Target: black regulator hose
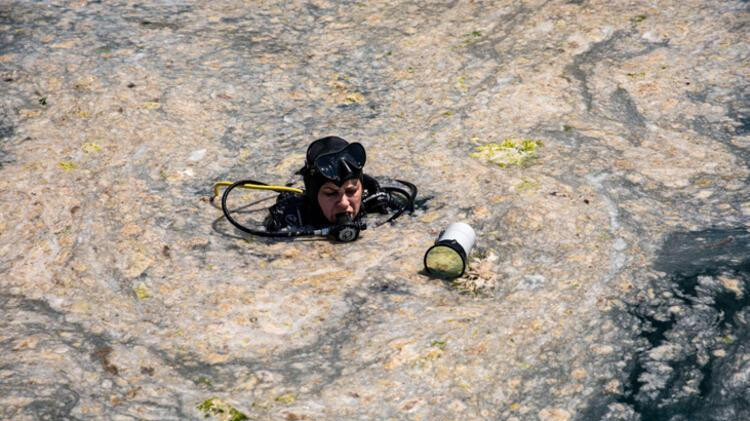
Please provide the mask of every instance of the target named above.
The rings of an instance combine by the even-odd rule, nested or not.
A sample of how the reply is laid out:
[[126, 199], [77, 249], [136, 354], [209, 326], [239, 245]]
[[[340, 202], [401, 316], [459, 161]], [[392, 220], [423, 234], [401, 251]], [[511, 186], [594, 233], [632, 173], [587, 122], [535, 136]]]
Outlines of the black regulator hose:
[[[328, 234], [330, 230], [311, 230], [279, 231], [271, 232], [264, 230], [250, 228], [241, 224], [231, 217], [230, 212], [227, 206], [227, 200], [229, 195], [232, 190], [242, 185], [251, 184], [263, 186], [267, 186], [267, 184], [253, 180], [248, 179], [235, 182], [226, 187], [222, 196], [221, 203], [222, 210], [224, 215], [229, 222], [238, 229], [246, 233], [263, 237], [280, 238], [285, 238], [309, 236], [324, 236]], [[417, 193], [417, 187], [413, 184], [409, 182], [401, 180], [395, 180], [406, 186], [408, 190], [397, 187], [384, 187], [383, 190], [389, 195], [393, 192], [403, 195], [406, 201], [391, 217], [376, 225], [379, 226], [393, 221], [408, 210], [411, 214], [414, 210], [414, 205]], [[357, 225], [356, 235], [345, 235], [342, 237], [338, 235], [344, 227], [355, 226], [350, 224], [342, 224], [331, 231], [336, 239], [345, 242], [352, 241], [357, 238], [360, 230], [366, 227]]]
[[408, 192], [404, 189], [397, 187], [388, 186], [383, 188], [390, 196], [390, 192], [396, 192], [404, 196], [407, 202], [396, 211], [391, 217], [376, 226], [380, 226], [393, 221], [399, 217], [408, 210], [410, 214], [414, 212], [414, 205], [417, 193], [417, 187], [412, 183], [402, 180], [394, 180], [405, 185], [409, 190]]
[[229, 222], [239, 230], [250, 234], [265, 237], [284, 238], [321, 235], [314, 230], [294, 231], [285, 231], [271, 232], [264, 230], [255, 229], [244, 226], [232, 218], [226, 202], [230, 192], [235, 188], [242, 185], [247, 184], [267, 185], [267, 184], [252, 180], [242, 180], [233, 183], [226, 188], [222, 196], [221, 203], [222, 210], [224, 215]]
[[399, 180], [397, 179], [396, 181], [403, 184], [408, 187], [411, 193], [410, 198], [410, 212], [414, 212], [414, 206], [418, 190], [416, 186], [412, 183], [403, 180]]

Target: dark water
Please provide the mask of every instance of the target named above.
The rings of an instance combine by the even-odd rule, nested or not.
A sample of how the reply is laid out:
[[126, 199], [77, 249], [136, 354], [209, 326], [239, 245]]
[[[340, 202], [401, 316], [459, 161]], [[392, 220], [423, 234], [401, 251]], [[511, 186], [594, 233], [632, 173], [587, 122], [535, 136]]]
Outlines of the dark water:
[[719, 421], [750, 420], [750, 324], [750, 232], [740, 229], [708, 229], [703, 231], [674, 233], [667, 238], [653, 268], [664, 274], [653, 281], [649, 291], [642, 291], [630, 305], [628, 312], [631, 320], [637, 324], [638, 345], [623, 379], [624, 392], [620, 397], [593, 405], [586, 415], [586, 419], [622, 419], [646, 421], [667, 420], [671, 421], [704, 420]]

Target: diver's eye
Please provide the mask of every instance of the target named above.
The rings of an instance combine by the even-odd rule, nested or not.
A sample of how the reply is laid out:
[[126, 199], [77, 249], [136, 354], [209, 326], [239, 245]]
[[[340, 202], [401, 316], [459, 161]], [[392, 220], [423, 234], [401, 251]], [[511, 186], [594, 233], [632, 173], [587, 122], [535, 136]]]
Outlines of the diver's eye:
[[325, 191], [324, 194], [327, 197], [332, 198], [337, 196], [338, 194], [338, 192], [334, 191]]
[[357, 192], [357, 188], [346, 189], [346, 194], [349, 196], [354, 196]]

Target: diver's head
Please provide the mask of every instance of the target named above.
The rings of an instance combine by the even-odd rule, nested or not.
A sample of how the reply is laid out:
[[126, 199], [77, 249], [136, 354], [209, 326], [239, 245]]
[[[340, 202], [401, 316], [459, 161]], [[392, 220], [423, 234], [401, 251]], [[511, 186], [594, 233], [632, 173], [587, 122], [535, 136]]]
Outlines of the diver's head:
[[365, 148], [359, 143], [350, 143], [340, 137], [330, 136], [315, 140], [308, 148], [306, 156], [305, 166], [302, 171], [305, 187], [305, 193], [309, 202], [317, 205], [323, 216], [331, 223], [336, 222], [336, 215], [342, 213], [349, 213], [354, 218], [359, 212], [361, 203], [363, 167], [366, 160]]

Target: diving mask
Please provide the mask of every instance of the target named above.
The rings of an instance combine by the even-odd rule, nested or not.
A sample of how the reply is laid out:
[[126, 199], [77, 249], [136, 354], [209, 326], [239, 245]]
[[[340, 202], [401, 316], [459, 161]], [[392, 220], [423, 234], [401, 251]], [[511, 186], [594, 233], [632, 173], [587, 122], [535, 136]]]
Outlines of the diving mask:
[[366, 161], [366, 155], [364, 147], [359, 143], [351, 143], [339, 151], [321, 154], [314, 161], [312, 170], [317, 172], [327, 179], [339, 184], [348, 179], [355, 177], [357, 173], [361, 171]]

